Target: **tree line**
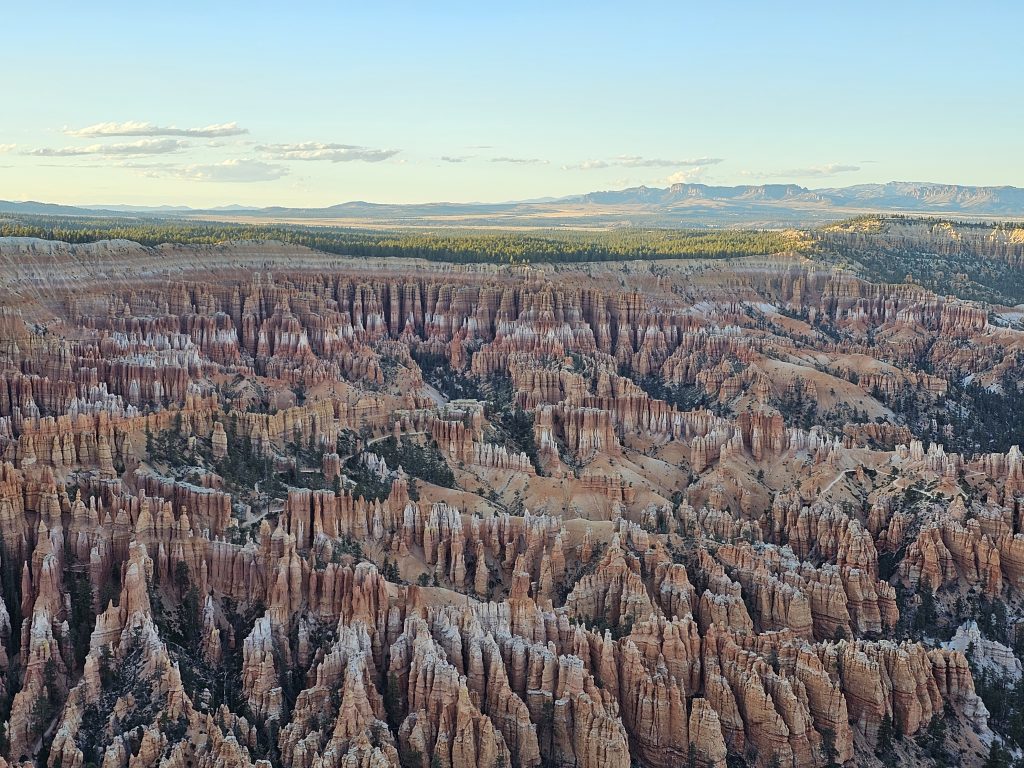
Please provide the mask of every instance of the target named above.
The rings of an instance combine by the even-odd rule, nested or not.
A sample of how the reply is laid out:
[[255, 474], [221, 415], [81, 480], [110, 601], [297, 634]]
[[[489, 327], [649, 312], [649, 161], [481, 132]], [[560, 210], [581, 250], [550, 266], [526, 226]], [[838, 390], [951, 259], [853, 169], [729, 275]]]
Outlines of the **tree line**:
[[233, 240], [274, 240], [336, 254], [360, 257], [400, 257], [459, 263], [479, 263], [570, 262], [712, 258], [720, 259], [777, 253], [799, 248], [801, 240], [797, 233], [767, 230], [690, 230], [623, 228], [604, 231], [544, 230], [527, 232], [458, 230], [416, 231], [355, 229], [343, 227], [272, 224], [245, 224], [131, 217], [92, 217], [1, 215], [0, 236], [40, 238], [78, 244], [107, 239], [128, 239], [149, 247], [167, 243], [195, 245], [212, 245]]

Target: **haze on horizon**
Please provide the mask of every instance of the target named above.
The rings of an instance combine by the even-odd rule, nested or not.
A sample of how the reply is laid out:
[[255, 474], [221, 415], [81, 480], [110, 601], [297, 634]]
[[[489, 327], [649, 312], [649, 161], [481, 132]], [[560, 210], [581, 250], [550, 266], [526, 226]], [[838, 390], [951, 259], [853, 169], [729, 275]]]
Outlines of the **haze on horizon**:
[[124, 2], [105, 3], [102, 11], [73, 2], [7, 8], [9, 36], [0, 50], [0, 62], [7, 74], [7, 108], [0, 124], [0, 199], [79, 204], [321, 206], [358, 199], [380, 202], [503, 201], [681, 181], [727, 184], [791, 182], [814, 187], [906, 180], [985, 185], [1024, 185], [1024, 157], [1019, 140], [1024, 104], [1015, 94], [1024, 73], [1017, 37], [1024, 13], [1019, 3], [868, 2], [844, 8], [807, 3], [662, 4], [524, 3], [497, 9], [466, 3], [337, 9], [332, 3], [307, 3], [304, 24], [295, 23], [295, 10], [271, 3], [249, 3], [242, 10], [182, 1], [169, 10]]

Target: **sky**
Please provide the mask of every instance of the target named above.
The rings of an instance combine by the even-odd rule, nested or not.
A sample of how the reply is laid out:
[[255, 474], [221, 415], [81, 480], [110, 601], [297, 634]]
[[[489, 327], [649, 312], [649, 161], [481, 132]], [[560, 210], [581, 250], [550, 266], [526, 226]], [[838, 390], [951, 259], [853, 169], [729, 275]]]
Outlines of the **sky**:
[[0, 115], [0, 199], [80, 204], [325, 206], [343, 202], [505, 201], [687, 181], [729, 185], [789, 182], [820, 188], [891, 180], [1024, 186], [1024, 60], [1019, 41], [1024, 2], [962, 2], [672, 2], [362, 3], [324, 2], [9, 2], [5, 4], [0, 69], [4, 74]]

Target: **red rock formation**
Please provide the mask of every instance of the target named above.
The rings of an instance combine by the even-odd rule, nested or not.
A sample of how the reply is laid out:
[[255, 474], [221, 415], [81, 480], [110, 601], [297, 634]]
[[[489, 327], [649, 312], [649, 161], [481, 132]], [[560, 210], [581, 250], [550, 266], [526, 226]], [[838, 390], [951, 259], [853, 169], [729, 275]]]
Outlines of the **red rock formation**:
[[[887, 409], [903, 398], [930, 408], [956, 376], [993, 384], [1015, 371], [1019, 330], [989, 327], [987, 310], [909, 285], [882, 286], [789, 258], [661, 266], [620, 283], [619, 265], [536, 268], [409, 268], [404, 262], [350, 261], [274, 244], [141, 248], [118, 242], [76, 246], [5, 240], [0, 297], [0, 522], [0, 693], [12, 696], [7, 758], [34, 757], [42, 738], [52, 738], [51, 768], [269, 767], [268, 759], [299, 768], [419, 766], [628, 766], [725, 765], [727, 757], [805, 766], [868, 761], [887, 715], [911, 736], [944, 711], [984, 735], [988, 719], [962, 652], [881, 638], [901, 629], [896, 587], [983, 592], [1018, 616], [1024, 566], [1024, 464], [1020, 450], [967, 456], [921, 441]], [[428, 467], [388, 467], [372, 448], [389, 436], [398, 444], [435, 439], [456, 480], [454, 489], [434, 485]], [[502, 435], [501, 407], [520, 407], [534, 419], [530, 434]], [[783, 407], [799, 394], [820, 405], [811, 428]], [[73, 287], [57, 296], [38, 279], [57, 267]], [[184, 446], [181, 457], [158, 456], [153, 439]], [[41, 696], [54, 708], [48, 723], [37, 715]]]

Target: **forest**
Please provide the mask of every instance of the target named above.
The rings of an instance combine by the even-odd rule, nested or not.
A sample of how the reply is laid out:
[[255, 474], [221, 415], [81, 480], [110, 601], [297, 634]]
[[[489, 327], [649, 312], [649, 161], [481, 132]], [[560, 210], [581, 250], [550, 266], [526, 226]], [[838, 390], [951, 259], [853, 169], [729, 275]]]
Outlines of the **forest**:
[[339, 227], [272, 224], [253, 225], [202, 221], [123, 217], [98, 218], [55, 216], [4, 215], [0, 215], [0, 237], [29, 237], [83, 244], [106, 239], [128, 239], [149, 247], [165, 243], [211, 245], [232, 240], [274, 240], [336, 254], [360, 257], [410, 258], [459, 263], [489, 263], [570, 262], [710, 258], [721, 259], [777, 253], [797, 249], [802, 241], [798, 233], [766, 230], [685, 230], [626, 228], [603, 231], [561, 230], [538, 230], [529, 232], [468, 230], [418, 231], [356, 229]]
[[814, 246], [808, 253], [817, 260], [850, 268], [866, 280], [878, 283], [913, 283], [942, 295], [953, 295], [963, 299], [1013, 306], [1024, 301], [1024, 243], [1020, 238], [1020, 224], [1015, 222], [985, 223], [893, 215], [868, 215], [854, 218], [821, 228], [813, 233]]

